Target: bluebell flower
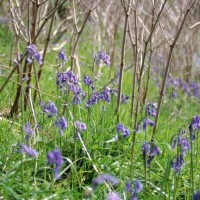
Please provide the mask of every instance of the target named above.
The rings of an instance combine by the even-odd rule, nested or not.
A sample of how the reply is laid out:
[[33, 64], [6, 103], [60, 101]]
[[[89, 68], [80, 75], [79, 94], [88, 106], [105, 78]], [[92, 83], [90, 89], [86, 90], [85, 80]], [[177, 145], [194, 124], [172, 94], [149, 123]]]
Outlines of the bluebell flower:
[[123, 104], [127, 104], [127, 102], [130, 97], [129, 96], [125, 96], [123, 93], [121, 96], [121, 103]]
[[184, 155], [183, 154], [179, 154], [178, 156], [174, 158], [171, 162], [171, 168], [174, 169], [175, 172], [178, 173], [179, 173], [182, 168], [184, 164]]
[[110, 64], [110, 58], [102, 49], [101, 51], [97, 53], [96, 57], [96, 61], [97, 65], [99, 65], [103, 62], [105, 65], [109, 66]]
[[198, 191], [193, 194], [192, 200], [200, 200], [200, 190]]
[[61, 50], [58, 55], [58, 57], [63, 63], [67, 62], [67, 59], [66, 55], [63, 50]]
[[35, 157], [38, 155], [38, 152], [25, 144], [20, 144], [20, 152], [23, 153], [24, 153], [30, 156]]
[[89, 99], [88, 99], [86, 103], [86, 107], [87, 109], [91, 107], [93, 105], [97, 104], [99, 100], [99, 95], [97, 93], [93, 93]]
[[76, 121], [75, 124], [76, 129], [80, 132], [85, 131], [86, 131], [87, 128], [85, 123], [78, 121]]
[[120, 200], [121, 199], [119, 194], [115, 192], [109, 192], [106, 196], [106, 200]]
[[138, 197], [138, 193], [139, 193], [143, 190], [143, 186], [141, 182], [138, 180], [135, 181], [134, 190], [132, 187], [132, 183], [130, 181], [126, 183], [126, 191], [130, 193], [131, 193], [131, 198], [129, 199], [133, 200], [137, 200], [138, 199], [137, 195]]
[[186, 156], [186, 152], [191, 150], [190, 144], [187, 138], [183, 136], [185, 135], [185, 131], [180, 132], [177, 136], [176, 134], [172, 139], [172, 149], [174, 150], [176, 146], [179, 149], [178, 152], [177, 156], [171, 161], [171, 168], [177, 173], [179, 173], [182, 168], [184, 164], [184, 157]]
[[129, 193], [133, 192], [132, 191], [132, 184], [129, 180], [127, 183], [126, 181], [126, 191]]
[[146, 129], [148, 125], [150, 126], [154, 126], [155, 124], [155, 122], [148, 118], [146, 118], [145, 120], [144, 118], [143, 125], [143, 130], [147, 130]]
[[68, 70], [68, 71], [60, 73], [57, 73], [56, 82], [56, 83], [59, 87], [60, 89], [64, 87], [64, 86], [66, 87], [70, 84], [77, 85], [78, 83], [78, 79], [76, 75], [70, 70]]
[[110, 93], [110, 92], [108, 88], [105, 88], [104, 91], [99, 94], [99, 99], [101, 99], [106, 102], [110, 103], [110, 95], [109, 97]]
[[[146, 160], [147, 164], [146, 162], [147, 166], [151, 166], [150, 165], [152, 161], [156, 155], [160, 155], [161, 153], [160, 149], [153, 143], [151, 143], [145, 142], [142, 147], [142, 152], [144, 160]], [[147, 161], [146, 159], [147, 157]]]
[[121, 133], [125, 139], [126, 138], [130, 135], [129, 129], [128, 131], [128, 127], [127, 129], [122, 123], [118, 123], [120, 124], [117, 124], [116, 129], [117, 134], [120, 134]]
[[30, 123], [28, 122], [27, 122], [24, 127], [23, 130], [26, 134], [25, 139], [28, 140], [29, 139], [31, 135], [33, 135], [34, 132]]
[[84, 78], [84, 84], [89, 86], [92, 85], [92, 81], [89, 76], [85, 75]]
[[66, 119], [62, 116], [61, 118], [55, 121], [55, 124], [58, 128], [59, 126], [60, 131], [60, 135], [62, 136], [64, 131], [67, 129], [68, 125]]
[[97, 178], [94, 179], [92, 183], [92, 187], [94, 191], [96, 189], [98, 185], [105, 183], [103, 182], [108, 182], [114, 186], [117, 186], [119, 183], [119, 179], [109, 174], [100, 174], [102, 175], [98, 175]]
[[81, 104], [81, 100], [80, 96], [76, 95], [74, 95], [72, 102], [73, 104], [77, 105]]
[[54, 170], [54, 175], [55, 179], [61, 178], [59, 176], [59, 171], [64, 162], [64, 161], [61, 154], [59, 149], [56, 149], [48, 153], [47, 157], [48, 161], [49, 164], [53, 164], [55, 165]]
[[42, 60], [41, 56], [37, 50], [36, 46], [33, 44], [31, 44], [27, 46], [27, 61], [28, 63], [32, 63], [33, 59], [35, 59], [38, 63], [40, 65], [42, 64]]
[[200, 129], [200, 116], [194, 116], [189, 127], [190, 132], [195, 131], [199, 131]]
[[157, 105], [154, 103], [148, 103], [147, 107], [146, 108], [146, 114], [153, 117], [156, 117], [156, 113], [158, 112], [156, 112], [157, 108]]
[[53, 102], [49, 101], [48, 104], [45, 105], [43, 102], [40, 102], [40, 104], [42, 108], [44, 113], [45, 113], [49, 116], [48, 117], [54, 116], [52, 115], [57, 115], [57, 108], [55, 104]]
[[146, 142], [145, 141], [142, 147], [142, 151], [143, 157], [147, 156], [149, 154], [151, 146], [150, 143]]

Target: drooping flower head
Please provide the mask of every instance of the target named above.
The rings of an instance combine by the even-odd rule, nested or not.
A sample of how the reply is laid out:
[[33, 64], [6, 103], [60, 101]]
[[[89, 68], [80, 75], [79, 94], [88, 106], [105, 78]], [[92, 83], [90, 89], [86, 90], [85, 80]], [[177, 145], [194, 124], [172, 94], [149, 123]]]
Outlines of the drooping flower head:
[[151, 126], [151, 127], [155, 125], [155, 122], [148, 118], [146, 118], [145, 120], [144, 118], [143, 125], [143, 130], [146, 130], [147, 126]]
[[125, 127], [122, 123], [118, 123], [120, 124], [117, 124], [116, 129], [117, 134], [120, 134], [121, 133], [125, 139], [126, 138], [130, 135], [129, 129]]
[[146, 108], [146, 114], [153, 117], [156, 117], [156, 113], [157, 105], [154, 103], [148, 103], [147, 107]]
[[59, 126], [60, 131], [60, 135], [62, 136], [64, 131], [67, 129], [68, 125], [66, 119], [62, 116], [61, 118], [55, 121], [55, 124], [58, 128]]
[[132, 184], [129, 180], [126, 184], [126, 191], [129, 193], [131, 193], [131, 200], [135, 200], [138, 199], [138, 193], [139, 193], [143, 190], [143, 186], [141, 182], [142, 181], [137, 180], [136, 179], [135, 184], [133, 189]]
[[87, 128], [85, 123], [78, 121], [76, 121], [75, 124], [75, 126], [78, 132], [86, 131]]
[[96, 61], [97, 65], [100, 65], [102, 62], [107, 66], [111, 65], [110, 64], [110, 58], [102, 49], [101, 51], [97, 53], [96, 57]]
[[49, 164], [53, 164], [55, 165], [54, 170], [54, 175], [55, 179], [61, 178], [59, 176], [59, 171], [64, 162], [63, 158], [62, 157], [61, 153], [59, 149], [56, 149], [48, 153], [47, 157], [48, 161]]
[[92, 85], [92, 81], [89, 76], [85, 75], [84, 78], [84, 84], [89, 86]]
[[93, 180], [92, 185], [93, 190], [94, 190], [96, 189], [98, 185], [105, 183], [103, 182], [108, 182], [113, 186], [117, 186], [119, 183], [119, 179], [118, 179], [115, 177], [109, 174], [103, 174], [99, 175]]
[[36, 157], [38, 154], [38, 152], [25, 144], [20, 144], [20, 152], [23, 153], [24, 153], [32, 157]]
[[50, 117], [54, 115], [57, 115], [57, 108], [55, 104], [53, 102], [49, 101], [48, 104], [45, 105], [43, 102], [40, 102], [40, 104], [42, 108], [44, 113], [47, 114], [48, 117]]
[[60, 59], [63, 63], [67, 62], [67, 59], [66, 55], [63, 50], [61, 50], [58, 55], [58, 59]]
[[35, 133], [34, 132], [30, 123], [28, 121], [23, 128], [23, 130], [26, 134], [25, 139], [28, 140], [29, 140], [30, 136], [31, 136]]
[[200, 190], [199, 190], [193, 194], [192, 200], [200, 200]]
[[142, 147], [142, 151], [143, 157], [146, 162], [147, 166], [151, 166], [150, 165], [152, 161], [156, 155], [160, 155], [161, 153], [160, 149], [153, 143], [151, 143], [145, 142]]
[[42, 59], [40, 54], [37, 50], [36, 46], [33, 44], [31, 44], [27, 46], [27, 59], [26, 59], [29, 64], [33, 62], [34, 58], [38, 63], [40, 66], [42, 63]]
[[189, 124], [189, 129], [190, 133], [193, 131], [199, 131], [200, 129], [200, 116], [196, 115], [198, 116], [194, 116], [192, 120], [190, 126]]
[[171, 144], [172, 149], [173, 151], [176, 147], [178, 150], [175, 150], [178, 152], [176, 156], [175, 156], [171, 162], [171, 168], [176, 172], [174, 173], [179, 173], [182, 168], [183, 167], [185, 162], [184, 158], [185, 158], [187, 152], [191, 150], [190, 144], [185, 131], [180, 131], [179, 134], [176, 135], [172, 137]]
[[115, 192], [109, 192], [106, 196], [106, 200], [120, 200], [121, 199], [119, 194]]

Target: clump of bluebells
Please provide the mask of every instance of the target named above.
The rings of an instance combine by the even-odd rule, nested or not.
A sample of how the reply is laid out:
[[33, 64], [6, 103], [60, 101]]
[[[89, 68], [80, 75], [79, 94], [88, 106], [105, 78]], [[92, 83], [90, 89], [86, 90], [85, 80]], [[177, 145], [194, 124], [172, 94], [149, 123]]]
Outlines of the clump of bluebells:
[[53, 164], [55, 166], [54, 169], [54, 175], [55, 179], [59, 179], [60, 178], [59, 173], [61, 167], [64, 163], [64, 161], [62, 157], [61, 153], [59, 149], [55, 149], [55, 150], [49, 152], [47, 156], [48, 162], [49, 164]]
[[77, 76], [70, 70], [67, 70], [69, 71], [58, 73], [57, 72], [56, 83], [60, 90], [64, 93], [67, 91], [71, 91], [73, 95], [73, 101], [71, 101], [75, 104], [80, 104], [81, 102], [81, 98], [84, 99], [86, 95], [82, 88], [81, 87], [78, 80]]
[[136, 179], [135, 184], [133, 189], [132, 184], [130, 181], [126, 183], [126, 191], [131, 194], [131, 196], [130, 200], [137, 200], [138, 198], [138, 194], [143, 190], [143, 186], [141, 182], [138, 180], [137, 181]]
[[[88, 99], [86, 103], [86, 107], [87, 109], [91, 107], [91, 106], [96, 104], [100, 102], [101, 99], [103, 102], [107, 102], [109, 104], [111, 101], [111, 96], [117, 94], [117, 89], [111, 89], [107, 87], [101, 92], [93, 92], [89, 99]], [[122, 94], [121, 99], [121, 104], [126, 104], [129, 98], [129, 96], [125, 96], [127, 95]]]
[[186, 136], [186, 132], [181, 130], [179, 134], [174, 136], [172, 139], [171, 146], [173, 151], [176, 147], [177, 149], [177, 154], [175, 158], [171, 161], [171, 168], [177, 173], [179, 173], [183, 166], [185, 162], [185, 158], [187, 151], [190, 151], [191, 149], [190, 144]]
[[145, 166], [149, 166], [148, 167], [150, 166], [152, 161], [152, 160], [156, 157], [154, 156], [161, 155], [161, 151], [160, 151], [159, 147], [157, 147], [154, 143], [144, 142], [143, 146], [142, 147], [142, 152], [143, 158], [145, 162]]

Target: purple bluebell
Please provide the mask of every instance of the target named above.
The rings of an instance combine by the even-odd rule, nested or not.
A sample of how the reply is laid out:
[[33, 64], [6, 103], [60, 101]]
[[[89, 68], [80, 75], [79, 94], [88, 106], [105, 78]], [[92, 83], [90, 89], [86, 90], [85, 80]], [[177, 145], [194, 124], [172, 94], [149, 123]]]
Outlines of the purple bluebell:
[[199, 85], [197, 83], [193, 82], [190, 84], [191, 91], [194, 97], [197, 98], [199, 97]]
[[117, 95], [118, 89], [114, 88], [111, 88], [110, 90], [110, 94], [113, 95]]
[[194, 116], [189, 127], [190, 132], [193, 131], [199, 131], [200, 129], [200, 116]]
[[178, 97], [178, 93], [176, 92], [172, 92], [171, 95], [171, 97], [176, 98]]
[[76, 95], [74, 95], [72, 102], [73, 104], [77, 105], [81, 104], [81, 100], [80, 96]]
[[101, 51], [97, 53], [96, 57], [96, 61], [97, 65], [99, 65], [103, 62], [105, 65], [109, 66], [110, 64], [110, 58], [102, 49]]
[[105, 88], [104, 91], [99, 94], [99, 99], [101, 99], [106, 102], [110, 103], [110, 95], [109, 97], [110, 93], [110, 92], [108, 88]]
[[200, 200], [200, 190], [199, 190], [193, 194], [192, 200]]
[[105, 182], [109, 182], [111, 185], [116, 186], [119, 184], [119, 179], [109, 174], [101, 174], [99, 175], [93, 180], [92, 185], [93, 190], [94, 190], [96, 189], [98, 185], [103, 184]]
[[147, 156], [149, 154], [151, 146], [150, 143], [146, 142], [145, 141], [142, 147], [142, 151], [143, 157]]
[[42, 108], [44, 113], [48, 115], [48, 117], [50, 117], [54, 115], [57, 115], [57, 108], [55, 104], [53, 102], [49, 101], [48, 104], [45, 105], [44, 102], [40, 102], [40, 104]]
[[175, 172], [178, 173], [179, 173], [182, 168], [184, 164], [184, 155], [182, 154], [180, 154], [176, 156], [171, 162], [171, 168], [174, 169]]
[[61, 178], [59, 176], [59, 171], [64, 162], [63, 158], [62, 157], [61, 153], [59, 149], [56, 149], [48, 153], [47, 157], [48, 161], [49, 164], [53, 164], [55, 165], [54, 170], [54, 175], [55, 179]]
[[131, 196], [131, 198], [129, 199], [133, 200], [137, 200], [138, 198], [138, 193], [139, 193], [143, 190], [143, 186], [141, 182], [142, 181], [136, 180], [135, 182], [134, 189], [132, 188], [132, 184], [129, 180], [129, 182], [127, 182], [126, 187], [126, 191], [130, 193], [132, 193]]
[[116, 129], [117, 134], [120, 134], [121, 133], [125, 139], [126, 138], [130, 135], [129, 129], [128, 131], [128, 127], [127, 129], [122, 123], [118, 123], [120, 124], [117, 124]]
[[55, 123], [56, 126], [59, 127], [60, 131], [60, 135], [62, 136], [64, 131], [67, 129], [68, 125], [66, 119], [62, 116], [61, 118], [56, 120]]
[[146, 114], [153, 117], [156, 117], [156, 113], [158, 112], [156, 112], [157, 108], [157, 105], [154, 103], [148, 103], [147, 107], [146, 108]]
[[[146, 160], [147, 164], [146, 162], [147, 166], [151, 166], [150, 165], [152, 161], [156, 155], [160, 155], [161, 153], [160, 149], [153, 143], [149, 144], [151, 143], [145, 142], [142, 147], [142, 152], [144, 160]], [[146, 159], [147, 157], [147, 161]]]
[[97, 93], [93, 93], [89, 99], [88, 99], [86, 103], [86, 107], [87, 109], [91, 107], [93, 105], [97, 104], [99, 100], [99, 95]]
[[143, 190], [143, 186], [141, 182], [142, 181], [136, 180], [135, 183], [135, 193], [138, 193], [142, 191]]
[[147, 164], [149, 167], [153, 159], [156, 155], [160, 155], [161, 153], [160, 149], [155, 145], [153, 143], [151, 146], [150, 152], [148, 156], [147, 163]]
[[58, 59], [60, 59], [63, 63], [67, 62], [67, 59], [66, 55], [63, 50], [61, 50], [58, 55]]
[[76, 121], [75, 124], [76, 129], [80, 132], [85, 131], [86, 131], [87, 128], [85, 123], [78, 121]]
[[89, 76], [85, 75], [84, 78], [84, 84], [89, 86], [92, 85], [92, 81]]
[[20, 147], [20, 152], [23, 153], [24, 153], [30, 156], [35, 157], [38, 155], [38, 152], [25, 144], [21, 144]]
[[60, 89], [64, 87], [64, 86], [67, 87], [68, 87], [69, 84], [77, 85], [78, 83], [78, 79], [76, 75], [70, 70], [68, 70], [68, 71], [60, 73], [57, 73], [56, 82], [56, 83], [59, 87]]
[[133, 192], [132, 191], [132, 184], [129, 180], [127, 183], [126, 181], [126, 191], [129, 193]]
[[147, 130], [146, 129], [148, 125], [150, 126], [154, 126], [155, 124], [155, 122], [148, 118], [146, 118], [145, 120], [144, 118], [143, 125], [143, 130]]
[[129, 96], [125, 96], [123, 93], [121, 96], [121, 103], [123, 104], [127, 104], [127, 102], [130, 97]]
[[109, 192], [106, 196], [106, 200], [120, 200], [121, 199], [119, 194], [115, 192]]
[[27, 122], [24, 127], [23, 130], [26, 134], [25, 138], [27, 141], [30, 137], [30, 136], [34, 134], [34, 132], [30, 123], [28, 122]]
[[33, 44], [31, 44], [27, 46], [27, 61], [28, 63], [32, 63], [33, 59], [35, 59], [38, 63], [40, 66], [42, 63], [42, 59], [40, 54], [37, 50], [36, 46]]

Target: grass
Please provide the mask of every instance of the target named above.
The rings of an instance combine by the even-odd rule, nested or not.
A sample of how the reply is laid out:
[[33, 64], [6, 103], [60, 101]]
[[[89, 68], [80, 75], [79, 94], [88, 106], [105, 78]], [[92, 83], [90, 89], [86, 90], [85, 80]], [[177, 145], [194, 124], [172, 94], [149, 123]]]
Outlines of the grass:
[[[39, 127], [38, 132], [31, 137], [29, 141], [25, 141], [25, 133], [22, 129], [28, 121], [34, 126], [31, 108], [12, 119], [0, 118], [0, 197], [4, 199], [81, 199], [88, 197], [90, 199], [104, 199], [107, 192], [108, 188], [105, 184], [99, 185], [94, 192], [91, 187], [92, 182], [98, 175], [93, 166], [97, 168], [100, 174], [108, 173], [113, 175], [119, 179], [120, 183], [117, 187], [110, 185], [111, 190], [121, 193], [122, 200], [131, 196], [125, 191], [125, 185], [127, 181], [141, 180], [144, 186], [146, 181], [147, 187], [138, 195], [139, 199], [191, 199], [192, 194], [191, 177], [191, 158], [188, 152], [185, 158], [185, 164], [179, 173], [175, 174], [171, 167], [171, 161], [177, 154], [177, 150], [172, 151], [171, 146], [171, 140], [174, 135], [178, 134], [179, 130], [186, 130], [188, 135], [188, 126], [191, 122], [192, 117], [200, 112], [198, 100], [179, 91], [180, 98], [171, 98], [170, 88], [165, 94], [158, 126], [156, 138], [156, 144], [161, 150], [161, 155], [154, 158], [151, 164], [151, 167], [146, 169], [146, 179], [145, 175], [144, 161], [142, 155], [141, 148], [144, 142], [151, 140], [152, 127], [148, 127], [147, 130], [137, 134], [134, 159], [131, 163], [130, 148], [131, 150], [131, 136], [126, 139], [121, 138], [117, 141], [110, 142], [116, 135], [116, 118], [115, 113], [116, 103], [116, 99], [113, 95], [110, 104], [105, 102], [92, 106], [88, 111], [85, 107], [86, 99], [79, 105], [73, 105], [70, 100], [64, 117], [68, 120], [68, 128], [61, 137], [59, 131], [55, 124], [56, 116], [48, 117], [43, 113], [38, 101], [34, 105], [34, 109]], [[62, 115], [63, 106], [66, 96], [62, 95], [57, 89], [56, 82], [56, 72], [57, 52], [49, 52], [45, 61], [44, 70], [40, 84], [43, 100], [46, 104], [48, 100], [55, 102], [58, 109], [58, 116]], [[53, 170], [53, 165], [47, 164], [47, 152], [57, 148], [61, 149], [62, 155], [65, 162], [60, 171], [61, 177], [58, 181], [54, 179]], [[5, 113], [12, 105], [16, 87], [16, 83], [10, 81], [9, 83], [1, 94], [0, 109], [0, 113]], [[199, 153], [198, 136], [196, 140], [193, 144], [193, 164], [192, 171], [194, 175], [194, 191], [198, 190], [200, 186], [199, 175]], [[3, 44], [0, 51], [0, 55], [2, 71], [2, 75], [6, 77], [9, 73], [9, 70], [4, 70], [3, 65], [9, 64], [8, 59], [11, 43], [1, 38], [0, 44]], [[121, 105], [120, 120], [133, 134], [134, 130], [129, 126], [130, 122], [130, 101], [125, 105]], [[20, 144], [25, 142], [40, 153], [36, 158], [32, 158], [26, 155], [20, 153]], [[86, 123], [87, 127], [86, 131], [81, 133], [81, 137], [88, 152], [87, 154], [81, 141], [76, 138], [76, 130], [73, 122], [77, 120]], [[124, 75], [123, 91], [126, 95], [130, 95], [131, 91], [130, 82], [133, 78], [129, 70]], [[152, 79], [148, 95], [148, 102], [156, 102], [158, 95], [158, 89]], [[109, 68], [105, 67], [102, 70], [102, 75], [95, 84], [98, 90], [107, 82]], [[84, 51], [85, 47], [79, 51], [83, 58], [83, 63], [88, 63], [92, 64], [92, 58]], [[91, 74], [91, 71], [88, 72], [87, 64], [85, 64], [81, 74]], [[145, 109], [139, 114], [139, 120], [143, 119], [145, 115]], [[4, 27], [0, 32], [0, 36], [5, 33]], [[1, 78], [0, 85], [4, 82], [5, 78]], [[82, 84], [84, 91], [89, 89]], [[73, 96], [68, 96], [69, 100]], [[23, 104], [22, 98], [20, 103]], [[152, 72], [152, 76], [156, 76]]]

